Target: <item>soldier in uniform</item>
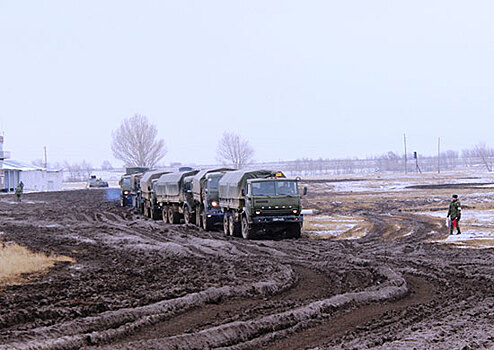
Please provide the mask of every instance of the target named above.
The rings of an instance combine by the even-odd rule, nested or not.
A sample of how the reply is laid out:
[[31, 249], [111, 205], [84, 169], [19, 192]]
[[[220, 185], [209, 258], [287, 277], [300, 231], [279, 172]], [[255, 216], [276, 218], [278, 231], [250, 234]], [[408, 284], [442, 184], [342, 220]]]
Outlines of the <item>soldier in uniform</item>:
[[452, 200], [449, 206], [449, 208], [447, 216], [450, 220], [450, 233], [452, 236], [453, 232], [455, 226], [457, 229], [457, 234], [461, 234], [459, 223], [459, 222], [461, 218], [461, 205], [459, 200], [458, 199], [458, 195], [454, 194], [453, 196], [452, 194]]
[[17, 197], [17, 201], [20, 202], [21, 200], [21, 196], [23, 192], [24, 185], [22, 181], [16, 186], [15, 191], [15, 193]]

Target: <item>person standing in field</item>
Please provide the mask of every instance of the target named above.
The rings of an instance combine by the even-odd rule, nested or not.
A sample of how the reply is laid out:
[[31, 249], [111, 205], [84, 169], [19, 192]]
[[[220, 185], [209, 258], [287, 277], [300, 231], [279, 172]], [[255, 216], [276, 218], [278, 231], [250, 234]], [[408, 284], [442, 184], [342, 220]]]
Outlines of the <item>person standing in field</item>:
[[21, 200], [21, 196], [23, 192], [24, 185], [22, 181], [16, 186], [15, 191], [15, 193], [17, 197], [17, 201], [20, 202]]
[[452, 197], [447, 216], [450, 220], [450, 235], [454, 234], [453, 233], [455, 226], [457, 230], [457, 234], [461, 234], [460, 225], [459, 227], [459, 222], [461, 218], [461, 205], [459, 200], [458, 199], [458, 195], [454, 194]]

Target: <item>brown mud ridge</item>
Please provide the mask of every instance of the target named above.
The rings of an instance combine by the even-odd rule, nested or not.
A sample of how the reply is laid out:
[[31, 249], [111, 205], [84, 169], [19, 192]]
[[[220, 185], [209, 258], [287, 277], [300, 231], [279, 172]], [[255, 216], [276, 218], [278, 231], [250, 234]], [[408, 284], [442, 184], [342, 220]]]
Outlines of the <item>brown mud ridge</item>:
[[[372, 226], [371, 232], [361, 240], [340, 241], [300, 239], [296, 240], [269, 239], [246, 241], [238, 238], [226, 239], [218, 232], [205, 232], [193, 226], [169, 225], [143, 218], [130, 210], [118, 207], [113, 191], [100, 189], [25, 195], [23, 203], [15, 204], [11, 196], [0, 196], [0, 229], [3, 240], [14, 241], [33, 250], [71, 256], [77, 263], [60, 263], [45, 275], [29, 276], [29, 283], [6, 287], [0, 293], [0, 349], [70, 349], [87, 348], [130, 349], [196, 349], [213, 348], [236, 349], [277, 349], [444, 348], [492, 348], [494, 344], [494, 250], [458, 249], [428, 242], [437, 234], [437, 222], [398, 212], [385, 198], [376, 203], [372, 214], [357, 206], [334, 208], [344, 214], [357, 213], [366, 217]], [[411, 236], [398, 235], [390, 228], [399, 222], [400, 230], [415, 229]]]

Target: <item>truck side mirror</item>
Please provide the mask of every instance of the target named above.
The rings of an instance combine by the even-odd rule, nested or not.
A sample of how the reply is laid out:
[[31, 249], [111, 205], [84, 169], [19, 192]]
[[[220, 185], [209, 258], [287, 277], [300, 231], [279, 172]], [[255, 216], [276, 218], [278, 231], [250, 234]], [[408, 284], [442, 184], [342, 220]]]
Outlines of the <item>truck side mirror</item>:
[[241, 195], [244, 196], [245, 196], [245, 191], [243, 188], [241, 191]]
[[303, 194], [304, 196], [307, 195], [308, 190], [307, 187], [304, 187], [303, 190]]

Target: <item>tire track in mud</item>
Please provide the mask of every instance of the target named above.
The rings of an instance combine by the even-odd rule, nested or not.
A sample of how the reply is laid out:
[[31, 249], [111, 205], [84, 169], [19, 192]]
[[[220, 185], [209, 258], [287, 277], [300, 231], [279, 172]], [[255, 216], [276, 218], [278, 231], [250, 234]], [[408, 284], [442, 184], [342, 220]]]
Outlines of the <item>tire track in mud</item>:
[[103, 199], [101, 191], [76, 191], [62, 194], [30, 195], [34, 200], [43, 198], [47, 206], [23, 205], [24, 214], [20, 215], [7, 204], [0, 202], [0, 211], [6, 213], [0, 220], [0, 229], [7, 232], [6, 236], [34, 249], [69, 254], [78, 260], [76, 269], [66, 265], [57, 266], [46, 276], [39, 276], [30, 283], [7, 290], [0, 298], [0, 349], [33, 347], [50, 349], [87, 347], [128, 348], [210, 347], [215, 346], [236, 349], [266, 348], [298, 348], [294, 345], [327, 348], [364, 345], [374, 347], [408, 344], [405, 334], [417, 334], [417, 344], [430, 336], [424, 333], [438, 324], [436, 337], [452, 342], [455, 335], [442, 320], [453, 317], [474, 319], [481, 329], [489, 329], [486, 316], [489, 312], [494, 263], [492, 253], [477, 255], [471, 250], [458, 250], [426, 242], [440, 233], [441, 222], [397, 210], [397, 203], [376, 202], [373, 207], [341, 204], [336, 209], [342, 214], [364, 216], [372, 225], [372, 230], [364, 239], [350, 241], [266, 240], [245, 241], [237, 238], [226, 238], [219, 232], [206, 232], [187, 225], [169, 225], [146, 219]]
[[175, 348], [214, 348], [225, 347], [238, 349], [251, 348], [258, 346], [265, 342], [267, 337], [271, 340], [278, 336], [285, 336], [289, 333], [299, 330], [315, 319], [332, 312], [351, 303], [358, 304], [369, 302], [383, 301], [402, 297], [408, 292], [406, 281], [389, 268], [377, 267], [378, 273], [386, 277], [386, 281], [378, 288], [371, 288], [365, 291], [341, 294], [327, 299], [319, 300], [303, 306], [278, 313], [247, 321], [238, 321], [214, 327], [188, 335], [178, 335], [163, 339], [153, 339], [146, 341], [131, 342], [119, 347], [129, 349], [139, 347], [150, 349]]

